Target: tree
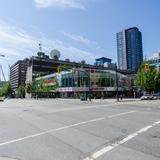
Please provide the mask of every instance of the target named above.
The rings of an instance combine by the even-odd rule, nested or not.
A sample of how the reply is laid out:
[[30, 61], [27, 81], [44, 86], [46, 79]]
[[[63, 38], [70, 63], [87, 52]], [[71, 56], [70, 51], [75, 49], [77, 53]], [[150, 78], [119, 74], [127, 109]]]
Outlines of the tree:
[[22, 85], [19, 85], [17, 92], [18, 90], [18, 97], [23, 98], [25, 97], [25, 89], [24, 85], [20, 84]]
[[153, 92], [155, 92], [160, 89], [160, 74], [158, 70], [157, 72], [157, 70], [153, 68], [148, 65], [144, 64], [142, 64], [136, 76], [134, 83], [136, 86], [138, 88], [144, 91], [146, 91], [150, 93]]
[[9, 82], [7, 82], [3, 84], [1, 91], [1, 96], [3, 96], [7, 97], [11, 92], [11, 86]]
[[30, 85], [30, 93], [33, 93], [37, 91], [36, 80], [35, 82], [34, 78]]
[[40, 80], [39, 87], [38, 88], [38, 92], [45, 92], [45, 85], [44, 80]]
[[160, 91], [160, 71], [157, 71], [155, 78], [155, 90], [156, 92]]

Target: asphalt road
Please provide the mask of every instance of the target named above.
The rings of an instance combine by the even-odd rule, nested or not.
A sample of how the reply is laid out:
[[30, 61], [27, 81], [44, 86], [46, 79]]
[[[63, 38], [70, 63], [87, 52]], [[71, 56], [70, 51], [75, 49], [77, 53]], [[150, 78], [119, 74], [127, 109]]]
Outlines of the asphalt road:
[[125, 100], [121, 102], [117, 102], [114, 100], [97, 100], [90, 102], [81, 102], [78, 100], [60, 100], [55, 99], [51, 100], [7, 100], [4, 102], [0, 103], [0, 160], [8, 160], [12, 159], [19, 160], [160, 160], [160, 101], [143, 101]]

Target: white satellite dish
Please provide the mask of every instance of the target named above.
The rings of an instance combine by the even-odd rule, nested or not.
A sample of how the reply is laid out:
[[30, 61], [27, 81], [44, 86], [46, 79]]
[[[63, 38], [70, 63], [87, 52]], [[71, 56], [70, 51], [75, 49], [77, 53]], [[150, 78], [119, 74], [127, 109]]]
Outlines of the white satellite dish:
[[61, 52], [55, 49], [51, 51], [50, 54], [51, 58], [57, 60], [59, 59], [61, 54], [59, 53]]

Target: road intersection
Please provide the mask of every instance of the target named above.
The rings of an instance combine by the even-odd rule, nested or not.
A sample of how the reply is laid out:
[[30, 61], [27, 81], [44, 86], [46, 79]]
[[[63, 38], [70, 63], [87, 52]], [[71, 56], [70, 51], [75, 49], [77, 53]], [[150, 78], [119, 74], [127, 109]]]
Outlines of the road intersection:
[[6, 157], [19, 160], [96, 160], [107, 160], [105, 159], [113, 160], [144, 160], [156, 160], [160, 159], [160, 101], [149, 101], [129, 100], [125, 100], [121, 102], [117, 102], [114, 100], [95, 100], [91, 102], [82, 102], [78, 100], [62, 100], [58, 99], [48, 100], [22, 100], [7, 100], [3, 103], [0, 104], [0, 157]]

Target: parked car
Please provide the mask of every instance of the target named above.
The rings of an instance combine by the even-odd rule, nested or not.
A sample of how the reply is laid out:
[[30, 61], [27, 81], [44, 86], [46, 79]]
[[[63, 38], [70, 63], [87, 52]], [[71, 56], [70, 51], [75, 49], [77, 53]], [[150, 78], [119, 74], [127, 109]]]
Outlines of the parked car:
[[160, 99], [160, 95], [158, 94], [153, 94], [153, 99], [156, 100]]
[[4, 101], [4, 97], [0, 97], [0, 102], [3, 102]]
[[160, 99], [160, 96], [157, 94], [155, 94], [151, 95], [147, 94], [140, 97], [142, 98], [139, 99], [144, 100], [156, 100]]
[[142, 100], [153, 100], [155, 98], [151, 95], [144, 95], [139, 98]]

